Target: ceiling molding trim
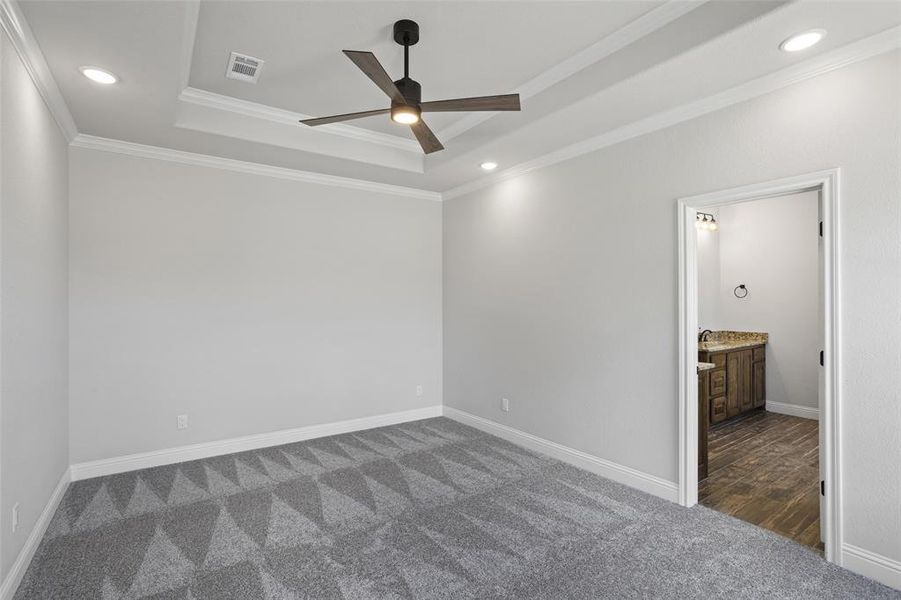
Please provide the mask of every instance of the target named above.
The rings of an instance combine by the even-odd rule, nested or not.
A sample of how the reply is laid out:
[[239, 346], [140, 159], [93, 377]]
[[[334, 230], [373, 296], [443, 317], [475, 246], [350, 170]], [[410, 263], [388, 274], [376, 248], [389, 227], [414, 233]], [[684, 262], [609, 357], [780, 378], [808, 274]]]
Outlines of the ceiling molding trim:
[[48, 108], [64, 136], [70, 143], [78, 134], [78, 129], [66, 103], [52, 75], [51, 71], [32, 31], [15, 0], [0, 0], [0, 26], [7, 35]]
[[[186, 87], [179, 96], [179, 101], [275, 122], [300, 127], [298, 121], [312, 117], [298, 113], [195, 88]], [[315, 131], [336, 135], [418, 154], [422, 153], [420, 146], [415, 140], [347, 125], [337, 124], [318, 126]]]
[[[707, 2], [707, 0], [668, 0], [666, 3], [644, 14], [595, 43], [557, 64], [521, 85], [516, 89], [523, 100], [541, 93], [554, 85], [613, 54], [687, 14]], [[454, 138], [499, 114], [495, 112], [481, 112], [467, 115], [436, 133], [439, 138], [446, 141]]]
[[110, 152], [183, 164], [227, 170], [328, 186], [346, 188], [433, 201], [442, 201], [441, 193], [433, 191], [388, 184], [268, 165], [135, 143], [83, 134], [78, 134], [70, 145], [74, 147]]
[[189, 86], [190, 75], [193, 59], [193, 54], [199, 20], [200, 4], [200, 0], [190, 0], [185, 3], [185, 19], [183, 32], [180, 71], [179, 90], [183, 90]]
[[509, 168], [494, 175], [474, 180], [443, 192], [443, 200], [449, 200], [518, 176], [562, 162], [726, 108], [780, 89], [901, 47], [901, 26], [897, 26], [874, 35], [825, 53], [776, 72], [760, 77], [710, 96], [661, 112], [559, 149]]

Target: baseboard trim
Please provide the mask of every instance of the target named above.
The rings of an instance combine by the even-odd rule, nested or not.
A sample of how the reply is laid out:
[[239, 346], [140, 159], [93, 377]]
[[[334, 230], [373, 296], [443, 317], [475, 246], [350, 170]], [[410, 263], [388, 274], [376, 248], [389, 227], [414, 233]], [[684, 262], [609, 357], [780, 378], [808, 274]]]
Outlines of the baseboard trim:
[[852, 571], [895, 589], [901, 590], [901, 562], [866, 550], [848, 543], [842, 545], [842, 566]]
[[794, 404], [766, 401], [766, 411], [814, 420], [819, 420], [819, 410], [814, 408]]
[[70, 470], [68, 467], [61, 477], [18, 555], [0, 586], [0, 600], [11, 600], [20, 584], [35, 553], [62, 499], [70, 480]]
[[506, 440], [565, 462], [623, 484], [673, 502], [678, 502], [678, 487], [676, 483], [595, 456], [539, 437], [511, 427], [451, 407], [445, 406], [443, 412], [444, 416]]
[[284, 430], [201, 443], [74, 464], [71, 467], [71, 480], [75, 481], [140, 469], [176, 463], [297, 442], [315, 438], [392, 425], [412, 421], [441, 416], [443, 408], [439, 405], [422, 408]]

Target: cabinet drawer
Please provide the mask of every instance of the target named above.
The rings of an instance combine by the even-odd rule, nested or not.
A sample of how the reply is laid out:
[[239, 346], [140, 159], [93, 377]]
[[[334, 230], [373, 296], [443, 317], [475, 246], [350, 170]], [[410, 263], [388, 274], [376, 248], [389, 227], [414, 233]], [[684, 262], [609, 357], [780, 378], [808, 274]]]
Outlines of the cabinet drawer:
[[715, 370], [710, 373], [709, 388], [709, 392], [711, 396], [717, 396], [725, 394], [726, 390], [726, 374], [725, 370]]
[[725, 395], [719, 397], [710, 399], [709, 403], [710, 409], [710, 419], [711, 423], [719, 423], [727, 418], [726, 401]]
[[720, 353], [718, 354], [714, 354], [709, 356], [709, 360], [706, 362], [710, 362], [714, 364], [716, 368], [724, 368], [726, 365], [726, 353]]
[[765, 359], [765, 347], [759, 347], [753, 349], [753, 359], [755, 362], [760, 361]]

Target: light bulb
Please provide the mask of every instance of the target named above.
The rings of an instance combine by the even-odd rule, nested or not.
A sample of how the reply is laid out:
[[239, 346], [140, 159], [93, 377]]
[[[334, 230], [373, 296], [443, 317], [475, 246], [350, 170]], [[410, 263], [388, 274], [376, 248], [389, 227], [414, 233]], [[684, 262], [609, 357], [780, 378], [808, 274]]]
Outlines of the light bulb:
[[391, 108], [391, 119], [400, 124], [410, 125], [417, 123], [420, 119], [420, 110], [418, 107], [409, 105], [397, 105]]
[[779, 46], [781, 50], [788, 52], [797, 52], [811, 47], [823, 39], [826, 35], [826, 31], [821, 29], [815, 29], [794, 35], [782, 42]]
[[79, 69], [85, 77], [97, 83], [105, 85], [110, 85], [115, 83], [119, 80], [115, 75], [105, 70], [96, 67], [84, 66]]

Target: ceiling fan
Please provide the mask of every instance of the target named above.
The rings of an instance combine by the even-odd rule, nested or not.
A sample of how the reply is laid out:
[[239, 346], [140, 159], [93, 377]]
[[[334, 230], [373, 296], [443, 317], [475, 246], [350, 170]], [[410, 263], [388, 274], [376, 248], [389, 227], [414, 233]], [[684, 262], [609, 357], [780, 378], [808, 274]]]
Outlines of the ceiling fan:
[[409, 77], [409, 47], [419, 42], [419, 26], [415, 21], [403, 19], [394, 23], [394, 40], [404, 47], [404, 77], [393, 82], [381, 64], [372, 52], [343, 50], [345, 54], [391, 99], [391, 107], [319, 118], [304, 119], [299, 121], [309, 126], [315, 126], [390, 113], [391, 119], [396, 123], [409, 125], [426, 155], [445, 148], [422, 119], [422, 113], [429, 112], [500, 111], [520, 111], [519, 94], [511, 94], [421, 102], [421, 85]]

